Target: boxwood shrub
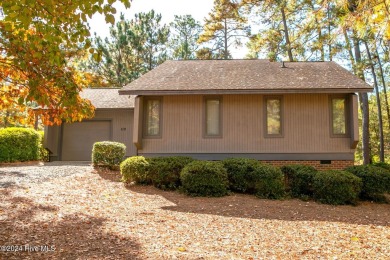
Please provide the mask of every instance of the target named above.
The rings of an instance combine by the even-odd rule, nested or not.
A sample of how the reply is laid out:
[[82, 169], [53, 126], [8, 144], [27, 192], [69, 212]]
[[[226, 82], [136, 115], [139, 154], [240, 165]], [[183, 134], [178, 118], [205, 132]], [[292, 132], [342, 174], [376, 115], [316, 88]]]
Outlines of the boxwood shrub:
[[180, 177], [183, 191], [189, 195], [194, 196], [212, 196], [217, 197], [227, 195], [228, 191], [228, 179], [226, 170], [221, 162], [203, 161], [194, 161], [185, 166], [181, 172]]
[[284, 173], [286, 190], [290, 193], [292, 197], [299, 198], [312, 197], [313, 193], [313, 179], [317, 172], [317, 171], [314, 167], [305, 165], [286, 165], [281, 167], [282, 172]]
[[255, 187], [255, 194], [257, 197], [271, 199], [279, 199], [283, 197], [285, 192], [284, 191], [284, 177], [282, 171], [278, 168], [268, 165], [258, 165], [251, 174], [251, 178], [253, 179]]
[[348, 204], [356, 204], [362, 185], [362, 181], [360, 178], [349, 172], [336, 170], [330, 170], [326, 171], [320, 171], [313, 177], [314, 198], [318, 201], [322, 203], [335, 205]]
[[361, 193], [360, 195], [361, 199], [371, 200], [378, 201], [384, 201], [385, 199], [382, 193], [390, 192], [390, 172], [383, 168], [375, 166], [369, 165], [362, 165], [358, 166], [354, 166], [346, 168], [345, 170], [353, 174], [362, 179], [363, 184]]
[[27, 161], [31, 161], [38, 160], [39, 158], [40, 137], [37, 131], [33, 129], [23, 128], [12, 127], [8, 128], [0, 129], [0, 162], [8, 162]]
[[224, 167], [227, 171], [229, 183], [229, 186], [232, 191], [247, 193], [255, 193], [255, 182], [253, 172], [256, 168], [256, 167], [260, 165], [260, 162], [254, 159], [240, 158], [229, 158], [222, 161]]
[[126, 151], [126, 147], [124, 144], [116, 142], [106, 141], [102, 141], [104, 142], [98, 142], [94, 143], [92, 151], [92, 161], [94, 166], [107, 166], [111, 168], [113, 168], [121, 163], [125, 155]]
[[122, 177], [122, 181], [129, 183], [131, 182], [135, 182], [139, 184], [150, 184], [151, 182], [150, 176], [149, 176], [148, 172], [149, 164], [147, 160], [142, 156], [132, 156], [134, 157], [130, 157], [123, 161], [120, 165], [120, 170]]
[[176, 189], [181, 185], [180, 178], [180, 174], [183, 168], [188, 164], [195, 160], [190, 157], [178, 156], [173, 156], [169, 157], [160, 157], [148, 158], [149, 166], [148, 171], [153, 185], [158, 188], [165, 190], [172, 190]]

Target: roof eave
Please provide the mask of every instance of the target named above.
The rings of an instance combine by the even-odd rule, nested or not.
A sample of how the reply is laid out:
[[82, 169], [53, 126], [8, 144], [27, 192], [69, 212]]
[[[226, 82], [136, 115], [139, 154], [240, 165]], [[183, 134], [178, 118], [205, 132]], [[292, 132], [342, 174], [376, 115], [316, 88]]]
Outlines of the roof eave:
[[259, 90], [251, 89], [215, 90], [216, 89], [198, 90], [120, 90], [119, 93], [121, 95], [143, 95], [147, 96], [160, 95], [195, 95], [210, 94], [208, 95], [217, 94], [281, 94], [310, 93], [358, 93], [371, 92], [374, 90], [371, 88], [345, 88], [343, 89], [263, 89]]

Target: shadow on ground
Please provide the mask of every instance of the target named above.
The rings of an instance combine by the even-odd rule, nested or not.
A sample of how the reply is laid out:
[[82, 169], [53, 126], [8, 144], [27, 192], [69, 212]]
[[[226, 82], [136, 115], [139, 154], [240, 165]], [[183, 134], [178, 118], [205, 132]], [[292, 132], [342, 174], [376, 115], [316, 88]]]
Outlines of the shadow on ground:
[[352, 224], [372, 225], [381, 226], [390, 226], [390, 204], [376, 204], [368, 202], [364, 202], [356, 206], [335, 206], [320, 204], [312, 201], [306, 202], [295, 199], [285, 200], [269, 200], [259, 199], [251, 195], [237, 194], [233, 194], [230, 196], [218, 198], [212, 198], [190, 197], [178, 192], [163, 191], [151, 186], [141, 186], [137, 185], [128, 187], [133, 192], [151, 195], [160, 195], [176, 205], [162, 208], [173, 211], [191, 213], [210, 214], [228, 217], [248, 218], [293, 221], [313, 221], [342, 222]]
[[[23, 252], [4, 252], [4, 250], [0, 250], [0, 259], [141, 259], [139, 243], [130, 238], [117, 236], [116, 234], [111, 234], [108, 230], [103, 230], [104, 218], [93, 217], [85, 214], [69, 215], [62, 217], [58, 217], [53, 221], [36, 220], [36, 216], [43, 216], [46, 214], [58, 214], [58, 206], [46, 206], [38, 204], [28, 198], [20, 197], [14, 197], [10, 191], [4, 189], [0, 191], [0, 197], [3, 201], [0, 205], [0, 246], [15, 245], [19, 245]], [[39, 246], [38, 252], [27, 252], [24, 250], [33, 248], [33, 246]], [[40, 246], [46, 246], [43, 252]]]
[[120, 182], [121, 180], [121, 175], [119, 171], [113, 171], [105, 167], [94, 167], [93, 172], [94, 173], [98, 174], [101, 178], [114, 182]]

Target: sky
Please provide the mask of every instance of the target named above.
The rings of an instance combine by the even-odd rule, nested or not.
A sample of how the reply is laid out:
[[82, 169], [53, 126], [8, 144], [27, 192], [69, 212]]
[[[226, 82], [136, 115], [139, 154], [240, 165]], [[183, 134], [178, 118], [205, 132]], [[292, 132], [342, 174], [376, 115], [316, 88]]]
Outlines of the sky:
[[[168, 24], [174, 20], [174, 15], [185, 15], [189, 14], [199, 21], [203, 24], [204, 19], [212, 9], [213, 5], [213, 0], [198, 0], [194, 1], [186, 0], [132, 0], [130, 9], [125, 9], [122, 3], [118, 3], [113, 4], [117, 11], [115, 16], [116, 20], [119, 20], [120, 13], [124, 13], [126, 19], [132, 19], [135, 13], [143, 12], [147, 12], [154, 9], [156, 13], [161, 13], [162, 17], [162, 23]], [[105, 19], [103, 15], [95, 14], [89, 22], [91, 29], [91, 36], [95, 33], [102, 38], [109, 36], [109, 29], [110, 25], [105, 23]], [[230, 49], [234, 58], [243, 58], [246, 52], [245, 47], [240, 49]]]

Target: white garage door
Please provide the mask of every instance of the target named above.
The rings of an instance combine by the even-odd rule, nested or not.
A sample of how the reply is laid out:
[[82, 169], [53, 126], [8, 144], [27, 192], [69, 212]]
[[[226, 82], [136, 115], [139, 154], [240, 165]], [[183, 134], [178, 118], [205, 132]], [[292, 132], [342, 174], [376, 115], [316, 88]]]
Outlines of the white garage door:
[[111, 121], [86, 121], [84, 122], [80, 122], [68, 124], [64, 124], [63, 130], [62, 149], [62, 161], [91, 161], [92, 148], [94, 143], [100, 141], [106, 141], [111, 140]]

